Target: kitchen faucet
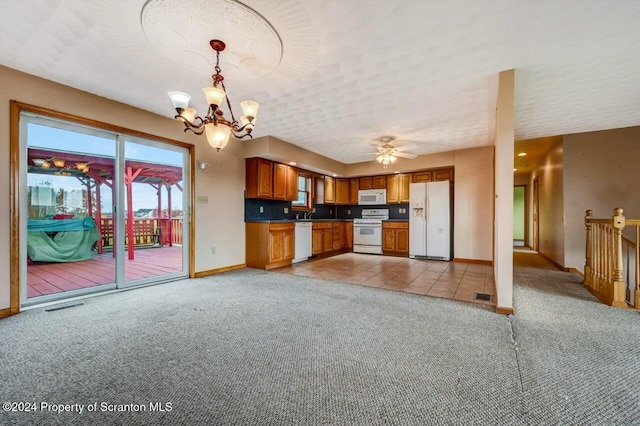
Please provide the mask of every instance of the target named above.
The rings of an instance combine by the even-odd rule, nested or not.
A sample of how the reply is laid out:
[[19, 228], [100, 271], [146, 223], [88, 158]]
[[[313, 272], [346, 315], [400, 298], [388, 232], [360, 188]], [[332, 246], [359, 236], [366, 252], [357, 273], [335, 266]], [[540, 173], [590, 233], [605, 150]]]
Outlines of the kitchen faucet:
[[311, 219], [312, 212], [311, 211], [307, 211], [303, 213], [303, 218], [306, 219]]

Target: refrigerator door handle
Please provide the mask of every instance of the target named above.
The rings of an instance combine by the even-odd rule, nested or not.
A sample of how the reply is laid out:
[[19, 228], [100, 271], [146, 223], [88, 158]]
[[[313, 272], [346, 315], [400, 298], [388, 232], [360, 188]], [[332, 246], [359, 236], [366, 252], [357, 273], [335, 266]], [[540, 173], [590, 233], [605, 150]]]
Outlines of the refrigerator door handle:
[[428, 221], [429, 219], [429, 212], [430, 208], [429, 201], [429, 197], [427, 196], [425, 200], [425, 207], [423, 215], [424, 215], [425, 221]]

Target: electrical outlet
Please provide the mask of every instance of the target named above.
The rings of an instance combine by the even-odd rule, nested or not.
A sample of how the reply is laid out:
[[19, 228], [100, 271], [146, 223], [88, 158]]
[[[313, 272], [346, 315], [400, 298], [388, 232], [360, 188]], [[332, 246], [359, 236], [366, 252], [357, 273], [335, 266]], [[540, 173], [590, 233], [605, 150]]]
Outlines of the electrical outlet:
[[259, 213], [262, 213], [260, 214], [264, 213], [264, 209], [263, 206], [260, 206], [259, 209]]
[[216, 249], [215, 247], [211, 247], [211, 254], [215, 254], [216, 250]]
[[197, 196], [196, 199], [197, 203], [202, 204], [208, 204], [208, 196]]
[[284, 214], [287, 214], [289, 211], [290, 210], [286, 207], [284, 207]]
[[347, 215], [351, 215], [351, 210], [347, 210]]

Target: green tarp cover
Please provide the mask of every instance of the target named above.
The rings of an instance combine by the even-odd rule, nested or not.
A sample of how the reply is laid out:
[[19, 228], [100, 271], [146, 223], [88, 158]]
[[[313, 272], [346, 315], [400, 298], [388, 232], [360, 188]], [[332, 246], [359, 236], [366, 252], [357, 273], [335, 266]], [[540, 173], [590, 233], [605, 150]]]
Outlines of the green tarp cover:
[[53, 262], [68, 262], [92, 259], [92, 247], [99, 237], [98, 231], [92, 218], [88, 217], [83, 219], [39, 220], [28, 220], [28, 227], [27, 252], [32, 261]]
[[82, 231], [96, 228], [95, 223], [92, 217], [84, 217], [86, 218], [62, 219], [53, 220], [47, 219], [29, 219], [27, 225], [28, 231], [56, 232], [63, 231]]

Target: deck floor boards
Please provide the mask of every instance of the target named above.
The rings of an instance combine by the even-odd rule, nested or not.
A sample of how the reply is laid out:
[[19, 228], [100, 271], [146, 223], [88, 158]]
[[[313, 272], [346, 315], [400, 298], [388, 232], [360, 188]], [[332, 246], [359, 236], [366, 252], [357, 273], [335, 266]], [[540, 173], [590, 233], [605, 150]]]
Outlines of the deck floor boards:
[[[44, 263], [34, 263], [27, 266], [27, 294], [28, 298], [115, 283], [115, 259], [112, 252], [106, 252], [102, 254], [95, 254], [93, 259], [76, 262]], [[182, 246], [170, 247], [166, 246], [135, 250], [135, 260], [130, 260], [125, 256], [125, 280], [128, 281], [175, 273], [182, 271]]]

